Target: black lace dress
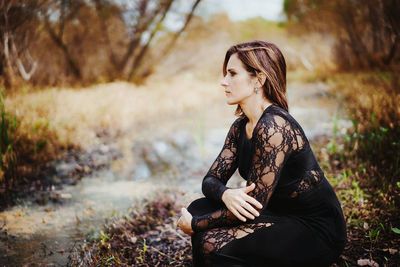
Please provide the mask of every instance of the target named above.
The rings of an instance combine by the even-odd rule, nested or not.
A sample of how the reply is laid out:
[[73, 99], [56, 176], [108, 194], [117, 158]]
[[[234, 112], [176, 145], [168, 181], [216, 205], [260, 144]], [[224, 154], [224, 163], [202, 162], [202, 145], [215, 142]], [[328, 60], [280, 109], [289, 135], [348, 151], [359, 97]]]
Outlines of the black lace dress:
[[[316, 160], [307, 138], [298, 122], [285, 110], [273, 103], [266, 108], [255, 126], [251, 140], [247, 137], [245, 128], [248, 118], [244, 116], [235, 120], [228, 133], [222, 150], [203, 179], [202, 190], [205, 196], [192, 202], [188, 207], [188, 211], [193, 215], [192, 226], [194, 233], [191, 237], [194, 266], [328, 266], [337, 259], [343, 250], [346, 242], [346, 225], [340, 204], [335, 193]], [[243, 222], [227, 209], [221, 199], [223, 192], [227, 189], [226, 184], [238, 167], [241, 176], [246, 180], [249, 186], [253, 181], [256, 185], [255, 189], [248, 194], [264, 205], [258, 217]]]

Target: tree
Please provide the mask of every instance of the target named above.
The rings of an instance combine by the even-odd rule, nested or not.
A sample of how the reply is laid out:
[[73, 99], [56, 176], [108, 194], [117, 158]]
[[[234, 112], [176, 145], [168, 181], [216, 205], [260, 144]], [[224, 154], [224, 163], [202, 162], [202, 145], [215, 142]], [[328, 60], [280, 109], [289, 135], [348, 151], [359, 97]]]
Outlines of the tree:
[[[129, 19], [135, 22], [130, 26], [127, 22], [130, 39], [126, 47], [125, 52], [119, 60], [118, 60], [109, 43], [110, 42], [109, 33], [106, 26], [105, 8], [111, 4], [104, 0], [94, 0], [99, 17], [102, 21], [103, 25], [104, 40], [106, 40], [108, 49], [109, 57], [114, 66], [117, 73], [124, 78], [130, 80], [138, 79], [138, 75], [146, 76], [150, 74], [152, 70], [148, 68], [139, 73], [138, 69], [141, 64], [143, 59], [148, 51], [157, 33], [163, 29], [163, 23], [168, 14], [171, 12], [171, 7], [175, 0], [161, 0], [155, 1], [143, 0], [137, 1], [132, 9], [124, 9], [133, 16]], [[166, 46], [162, 55], [163, 58], [168, 54], [181, 34], [187, 27], [191, 20], [196, 9], [201, 0], [195, 0], [189, 13], [185, 15], [185, 20], [181, 28], [174, 33], [170, 41]]]
[[[0, 73], [4, 78], [4, 84], [6, 88], [12, 88], [19, 78], [18, 73], [24, 80], [29, 81], [37, 67], [37, 62], [32, 57], [29, 51], [28, 46], [29, 39], [32, 34], [30, 22], [35, 23], [35, 11], [37, 11], [40, 5], [37, 1], [25, 1], [22, 3], [18, 1], [8, 0], [0, 0]], [[28, 65], [30, 66], [28, 71]]]
[[[10, 0], [0, 0], [0, 32], [1, 36], [0, 73], [7, 87], [12, 87], [18, 75], [34, 84], [49, 85], [55, 85], [65, 83], [90, 83], [102, 80], [109, 80], [122, 79], [132, 81], [141, 81], [153, 72], [153, 66], [157, 63], [171, 51], [180, 35], [184, 32], [192, 18], [200, 0], [194, 0], [189, 12], [175, 11], [174, 6], [181, 4], [181, 0], [140, 0], [120, 2], [108, 0], [30, 0], [24, 1]], [[182, 26], [178, 29], [172, 30], [165, 27], [165, 19], [172, 14], [183, 18]], [[164, 45], [163, 54], [158, 57], [151, 58], [153, 44], [159, 40], [157, 36], [167, 36], [162, 44], [157, 43], [157, 49]]]
[[369, 0], [365, 1], [357, 0], [353, 1], [341, 0], [336, 1], [320, 0], [284, 0], [284, 10], [291, 25], [301, 25], [309, 30], [315, 30], [334, 34], [336, 38], [336, 43], [335, 50], [339, 67], [343, 69], [352, 69], [357, 68], [370, 69], [374, 68], [383, 69], [400, 63], [400, 55], [398, 55], [400, 36], [400, 0]]

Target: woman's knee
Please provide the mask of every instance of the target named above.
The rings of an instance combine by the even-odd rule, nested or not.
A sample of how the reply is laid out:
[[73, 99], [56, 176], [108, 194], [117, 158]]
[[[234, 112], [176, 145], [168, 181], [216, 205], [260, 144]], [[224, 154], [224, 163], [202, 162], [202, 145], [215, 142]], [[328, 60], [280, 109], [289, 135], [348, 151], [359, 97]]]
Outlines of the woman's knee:
[[193, 215], [197, 215], [198, 211], [200, 211], [203, 206], [203, 203], [205, 198], [200, 198], [191, 202], [187, 208], [188, 211]]
[[192, 215], [193, 216], [198, 216], [213, 212], [214, 211], [222, 207], [218, 204], [210, 200], [205, 197], [201, 197], [203, 198], [199, 198], [191, 202], [187, 208], [187, 209]]

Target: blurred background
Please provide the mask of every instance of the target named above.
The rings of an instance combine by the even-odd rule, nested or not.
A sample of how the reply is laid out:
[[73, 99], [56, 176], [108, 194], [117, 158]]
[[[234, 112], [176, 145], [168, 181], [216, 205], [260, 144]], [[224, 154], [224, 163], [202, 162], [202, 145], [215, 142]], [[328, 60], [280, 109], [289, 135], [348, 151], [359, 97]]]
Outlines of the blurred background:
[[[290, 113], [303, 127], [321, 166], [340, 199], [348, 225], [348, 243], [336, 266], [398, 266], [400, 262], [399, 246], [400, 242], [399, 198], [400, 192], [400, 80], [400, 0], [337, 1], [313, 0], [184, 0], [25, 0], [0, 0], [0, 266], [191, 266], [190, 238], [173, 225], [180, 214], [180, 209], [201, 195], [201, 181], [221, 148], [234, 116], [235, 106], [227, 106], [222, 85], [222, 65], [226, 50], [233, 44], [254, 40], [274, 42], [282, 51], [287, 63], [287, 94]], [[236, 172], [228, 184], [233, 187], [242, 185], [244, 180]]]

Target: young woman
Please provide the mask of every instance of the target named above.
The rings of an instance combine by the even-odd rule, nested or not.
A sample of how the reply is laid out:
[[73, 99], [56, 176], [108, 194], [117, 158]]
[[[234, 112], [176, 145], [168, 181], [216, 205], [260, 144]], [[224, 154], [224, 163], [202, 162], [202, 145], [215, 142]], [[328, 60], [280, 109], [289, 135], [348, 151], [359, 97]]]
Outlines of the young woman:
[[[228, 105], [237, 105], [236, 113], [238, 117], [231, 126], [221, 151], [202, 181], [202, 190], [205, 196], [192, 202], [187, 209], [182, 208], [182, 215], [176, 224], [191, 237], [194, 266], [328, 266], [336, 260], [343, 250], [346, 242], [346, 226], [340, 203], [335, 193], [317, 162], [306, 136], [298, 122], [289, 114], [286, 96], [286, 64], [282, 53], [274, 44], [263, 41], [253, 41], [234, 45], [227, 51], [223, 66], [224, 77], [221, 83], [225, 90]], [[225, 185], [237, 168], [248, 185], [242, 188], [229, 188]]]

